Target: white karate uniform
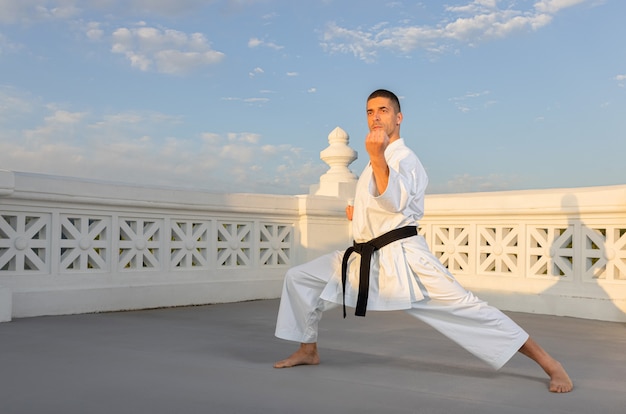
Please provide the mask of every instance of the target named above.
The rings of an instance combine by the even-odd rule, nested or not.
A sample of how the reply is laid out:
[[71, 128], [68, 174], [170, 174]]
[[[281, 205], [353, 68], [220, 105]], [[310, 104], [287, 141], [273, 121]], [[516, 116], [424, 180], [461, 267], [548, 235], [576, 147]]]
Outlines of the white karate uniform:
[[[370, 274], [370, 286], [367, 310], [402, 310], [427, 323], [496, 369], [501, 368], [519, 349], [529, 337], [526, 332], [502, 312], [479, 299], [460, 285], [453, 276], [430, 251], [424, 238], [418, 235], [396, 241], [373, 253]], [[370, 165], [365, 168], [357, 183], [352, 224], [354, 239], [359, 243], [368, 241], [391, 230], [405, 226], [417, 226], [424, 213], [424, 195], [428, 180], [425, 170], [414, 152], [405, 145], [403, 139], [397, 139], [386, 148], [385, 156], [390, 172], [388, 187], [382, 195], [378, 194]], [[304, 264], [288, 269], [285, 278], [275, 333], [278, 338], [305, 343], [317, 342], [318, 324], [323, 312], [342, 303], [341, 263], [344, 251], [335, 251]], [[360, 255], [353, 253], [349, 261], [345, 297], [346, 306], [355, 307], [358, 294]]]

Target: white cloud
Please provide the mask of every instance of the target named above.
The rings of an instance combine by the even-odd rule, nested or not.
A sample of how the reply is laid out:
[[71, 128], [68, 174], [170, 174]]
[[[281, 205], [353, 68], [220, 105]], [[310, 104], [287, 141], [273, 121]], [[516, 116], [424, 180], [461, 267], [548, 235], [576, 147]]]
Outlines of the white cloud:
[[563, 9], [592, 0], [539, 0], [532, 8], [525, 10], [514, 8], [518, 3], [512, 2], [500, 8], [498, 0], [476, 0], [463, 5], [443, 7], [449, 16], [443, 17], [435, 25], [402, 25], [392, 26], [385, 21], [368, 28], [351, 29], [339, 26], [336, 22], [329, 23], [323, 33], [320, 44], [323, 49], [329, 53], [338, 53], [351, 54], [360, 59], [369, 62], [375, 61], [380, 51], [385, 50], [405, 54], [419, 49], [438, 54], [449, 49], [448, 43], [452, 41], [470, 46], [474, 46], [483, 41], [507, 37], [515, 33], [537, 30], [551, 23], [554, 15]]
[[215, 133], [212, 133], [206, 132], [201, 134], [201, 139], [205, 144], [210, 145], [215, 145], [219, 143], [221, 139], [220, 135]]
[[262, 16], [261, 15], [261, 19], [266, 20], [270, 20], [274, 19], [279, 16], [278, 15], [276, 12], [270, 12], [272, 13], [268, 13]]
[[259, 134], [253, 133], [242, 133], [244, 134], [240, 134], [240, 140], [241, 142], [245, 142], [251, 144], [257, 144], [261, 141], [261, 137]]
[[625, 87], [626, 81], [626, 74], [621, 74], [614, 77], [614, 79], [618, 82], [618, 86], [623, 87]]
[[249, 76], [252, 77], [254, 77], [259, 74], [263, 74], [264, 72], [263, 68], [257, 67], [250, 72], [249, 71]]
[[[29, 23], [45, 20], [66, 20], [75, 18], [83, 13], [84, 9], [98, 10], [106, 14], [117, 15], [147, 15], [171, 17], [191, 13], [214, 2], [210, 0], [1, 0], [0, 5], [0, 22], [11, 23], [16, 23], [20, 22]], [[259, 1], [260, 0], [227, 0], [227, 8], [234, 4], [239, 8]]]
[[44, 117], [42, 124], [34, 128], [22, 130], [22, 135], [30, 145], [41, 145], [46, 148], [49, 145], [53, 145], [60, 135], [65, 139], [74, 140], [77, 136], [77, 129], [80, 129], [80, 122], [86, 118], [86, 112], [71, 112], [63, 110], [54, 110], [50, 115]]
[[46, 122], [52, 123], [65, 124], [76, 124], [80, 122], [84, 117], [86, 113], [74, 112], [70, 112], [63, 110], [56, 110], [52, 115], [44, 118]]
[[[260, 134], [252, 132], [236, 132], [221, 134], [208, 131], [185, 132], [184, 118], [158, 112], [144, 112], [130, 111], [105, 114], [64, 108], [55, 103], [44, 103], [4, 86], [0, 92], [0, 165], [5, 169], [143, 185], [174, 186], [182, 188], [204, 189], [215, 192], [240, 192], [297, 194], [308, 191], [308, 185], [317, 182], [327, 168], [313, 153], [313, 159], [304, 158], [300, 149], [289, 144], [281, 145], [266, 144]], [[23, 117], [30, 117], [27, 128], [20, 125]]]
[[255, 155], [255, 149], [249, 146], [243, 145], [232, 144], [228, 145], [221, 146], [220, 158], [226, 160], [240, 164], [248, 164], [254, 159]]
[[[321, 45], [324, 50], [330, 53], [343, 53], [352, 54], [362, 60], [367, 61], [374, 61], [377, 56], [377, 50], [381, 47], [381, 43], [385, 43], [388, 41], [392, 41], [384, 31], [381, 32], [387, 39], [375, 39], [376, 34], [360, 30], [353, 30], [342, 28], [332, 21], [326, 28], [322, 37], [322, 41]], [[394, 39], [400, 41], [403, 39]]]
[[213, 50], [204, 35], [200, 33], [187, 34], [176, 30], [142, 26], [134, 28], [119, 28], [112, 33], [112, 52], [122, 54], [130, 61], [131, 66], [143, 71], [147, 71], [153, 68], [160, 73], [173, 74], [184, 74], [219, 63], [224, 57], [224, 53]]
[[[269, 98], [259, 97], [240, 98], [238, 97], [225, 97], [220, 99], [227, 101], [241, 101], [247, 103], [256, 103], [263, 104], [269, 102], [270, 100]], [[263, 93], [271, 93], [271, 91], [260, 91]]]
[[260, 135], [253, 133], [229, 133], [225, 135], [229, 142], [240, 142], [256, 144], [260, 141]]
[[244, 98], [243, 101], [247, 103], [265, 103], [269, 101], [269, 99], [267, 98], [254, 97], [250, 98]]
[[22, 94], [14, 88], [7, 86], [0, 86], [0, 124], [7, 121], [14, 120], [32, 112], [33, 110], [33, 106], [37, 104], [33, 102], [29, 98], [29, 97]]
[[456, 13], [464, 13], [469, 14], [481, 12], [487, 9], [497, 9], [498, 0], [476, 0], [468, 4], [460, 6], [445, 6], [445, 10], [449, 12]]
[[97, 22], [88, 22], [85, 26], [84, 30], [86, 35], [89, 40], [96, 41], [103, 39], [105, 32], [101, 27], [101, 23]]
[[535, 3], [535, 9], [542, 13], [548, 13], [553, 14], [558, 12], [563, 9], [577, 5], [583, 3], [588, 0], [542, 0]]
[[55, 1], [45, 0], [2, 0], [0, 3], [0, 22], [7, 23], [30, 23], [43, 20], [66, 20], [80, 15], [81, 11], [78, 5], [78, 0], [59, 0]]
[[495, 100], [490, 100], [486, 99], [491, 93], [490, 91], [486, 90], [479, 92], [469, 92], [462, 96], [454, 97], [449, 99], [456, 107], [460, 111], [465, 113], [467, 112], [474, 111], [480, 108], [487, 108], [496, 104], [498, 102]]
[[459, 18], [455, 21], [445, 26], [442, 32], [443, 37], [452, 39], [469, 44], [488, 39], [505, 37], [513, 33], [529, 29], [535, 30], [549, 23], [551, 19], [549, 16], [543, 14], [533, 15], [526, 15], [514, 10], [495, 10], [487, 13], [483, 13], [467, 18]]
[[272, 42], [267, 42], [261, 39], [257, 38], [250, 38], [248, 42], [248, 48], [267, 47], [276, 50], [280, 50], [284, 48], [285, 47], [276, 44]]
[[219, 62], [224, 57], [222, 53], [213, 51], [197, 52], [186, 52], [175, 50], [163, 50], [155, 54], [154, 59], [159, 72], [169, 74], [182, 74], [190, 72], [203, 67], [212, 65]]
[[251, 38], [248, 42], [248, 47], [253, 48], [255, 48], [261, 45], [263, 41], [257, 38]]

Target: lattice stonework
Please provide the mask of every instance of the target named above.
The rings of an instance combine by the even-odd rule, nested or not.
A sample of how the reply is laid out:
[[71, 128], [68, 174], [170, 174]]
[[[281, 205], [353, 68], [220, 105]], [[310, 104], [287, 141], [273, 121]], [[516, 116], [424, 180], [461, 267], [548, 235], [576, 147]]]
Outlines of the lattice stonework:
[[122, 270], [149, 269], [157, 269], [161, 267], [160, 248], [161, 245], [162, 221], [157, 219], [125, 218], [119, 218], [119, 238], [118, 245], [119, 249], [118, 268]]
[[429, 237], [429, 233], [428, 226], [422, 225], [418, 225], [418, 234], [425, 238], [427, 241]]
[[494, 273], [503, 274], [512, 273], [517, 274], [519, 270], [520, 247], [518, 242], [519, 238], [519, 228], [515, 226], [478, 226], [477, 231], [479, 240], [478, 245], [478, 271], [481, 273]]
[[47, 214], [27, 213], [1, 213], [0, 218], [0, 271], [23, 272], [49, 272], [50, 266], [50, 239], [51, 215]]
[[583, 226], [582, 231], [582, 235], [583, 241], [582, 246], [583, 276], [584, 280], [602, 279], [607, 280], [626, 280], [626, 228], [621, 227], [589, 227]]
[[564, 227], [554, 226], [528, 227], [528, 240], [529, 276], [548, 276], [564, 278], [572, 278], [574, 271], [574, 243], [573, 239], [574, 229], [572, 225]]
[[206, 221], [182, 220], [172, 220], [170, 226], [171, 233], [170, 240], [170, 262], [172, 267], [178, 269], [197, 269], [209, 267], [210, 235], [210, 222]]
[[109, 261], [111, 225], [109, 218], [101, 218], [86, 216], [78, 216], [62, 215], [60, 218], [60, 267], [61, 271], [79, 271], [83, 272], [98, 271], [107, 271]]
[[442, 264], [448, 268], [452, 273], [461, 273], [468, 272], [470, 267], [470, 228], [462, 226], [432, 226], [433, 240], [433, 244], [432, 249], [434, 254], [438, 257]]
[[291, 226], [278, 224], [262, 224], [260, 228], [259, 240], [260, 266], [267, 266], [289, 265], [291, 261], [291, 254], [293, 247], [293, 231]]
[[252, 223], [243, 223], [219, 222], [217, 226], [217, 265], [221, 267], [247, 267], [252, 265], [252, 230], [253, 228]]

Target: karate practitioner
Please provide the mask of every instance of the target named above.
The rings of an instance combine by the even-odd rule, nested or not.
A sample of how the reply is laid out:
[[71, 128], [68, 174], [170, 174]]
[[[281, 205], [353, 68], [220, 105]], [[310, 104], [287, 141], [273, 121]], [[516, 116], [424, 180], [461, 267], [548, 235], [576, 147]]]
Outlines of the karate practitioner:
[[388, 90], [376, 90], [368, 98], [366, 108], [369, 132], [364, 143], [370, 160], [357, 182], [354, 206], [346, 207], [346, 215], [352, 222], [355, 245], [346, 252], [337, 251], [288, 270], [285, 277], [275, 333], [277, 337], [301, 343], [299, 349], [289, 357], [274, 364], [275, 369], [302, 365], [317, 365], [320, 359], [317, 348], [318, 323], [324, 311], [342, 304], [346, 306], [355, 307], [357, 315], [364, 317], [366, 310], [402, 310], [427, 323], [497, 370], [501, 367], [518, 351], [537, 362], [550, 378], [549, 391], [560, 393], [572, 391], [573, 384], [563, 367], [534, 341], [524, 330], [504, 314], [464, 289], [430, 251], [423, 237], [416, 234], [418, 221], [423, 216], [424, 196], [428, 179], [423, 167], [414, 152], [407, 147], [400, 135], [400, 127], [403, 117], [397, 96]]

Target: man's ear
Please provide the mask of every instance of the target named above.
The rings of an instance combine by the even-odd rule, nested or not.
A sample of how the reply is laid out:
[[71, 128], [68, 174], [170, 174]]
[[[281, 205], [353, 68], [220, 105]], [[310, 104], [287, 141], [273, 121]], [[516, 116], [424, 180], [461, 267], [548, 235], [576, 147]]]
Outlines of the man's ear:
[[397, 114], [397, 118], [396, 121], [397, 125], [400, 125], [403, 119], [403, 116], [401, 112]]

